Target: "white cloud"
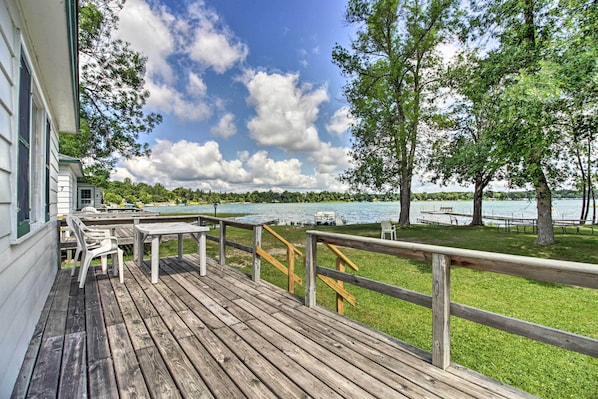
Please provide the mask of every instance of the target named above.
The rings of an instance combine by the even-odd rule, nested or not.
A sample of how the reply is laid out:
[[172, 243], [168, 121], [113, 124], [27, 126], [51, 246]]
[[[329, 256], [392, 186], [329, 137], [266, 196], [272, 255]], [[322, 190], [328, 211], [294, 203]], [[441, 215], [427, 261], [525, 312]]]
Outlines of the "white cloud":
[[259, 186], [274, 186], [297, 187], [303, 187], [310, 183], [310, 177], [301, 174], [301, 163], [298, 159], [294, 158], [281, 161], [275, 161], [267, 157], [268, 153], [265, 151], [259, 151], [250, 157], [246, 162], [252, 176], [252, 183]]
[[164, 84], [157, 84], [150, 81], [146, 83], [146, 88], [150, 91], [151, 95], [146, 102], [146, 106], [151, 109], [174, 115], [183, 120], [203, 120], [211, 116], [212, 112], [210, 104], [203, 100], [199, 100], [194, 102], [188, 100], [182, 93], [171, 86]]
[[203, 2], [195, 2], [189, 6], [184, 16], [175, 16], [167, 11], [165, 6], [150, 8], [150, 1], [138, 0], [128, 0], [120, 14], [118, 37], [131, 43], [132, 48], [147, 57], [145, 80], [150, 96], [146, 105], [150, 110], [162, 113], [175, 115], [184, 120], [205, 120], [212, 115], [212, 99], [207, 97], [208, 88], [202, 76], [203, 71], [210, 68], [219, 73], [225, 72], [236, 64], [244, 61], [248, 53], [248, 47], [236, 39], [227, 27], [220, 23], [218, 15], [206, 8]]
[[329, 190], [344, 191], [347, 187], [338, 182], [337, 178], [339, 167], [344, 166], [343, 161], [346, 157], [346, 149], [332, 147], [325, 143], [315, 157], [320, 162], [313, 174], [302, 173], [302, 162], [296, 158], [281, 160], [273, 160], [265, 150], [251, 154], [247, 151], [240, 152], [235, 159], [229, 160], [224, 159], [217, 142], [209, 141], [202, 145], [198, 143], [186, 141], [173, 142], [166, 140], [160, 140], [151, 148], [151, 157], [139, 157], [121, 161], [111, 177], [115, 180], [123, 180], [127, 178], [137, 182], [144, 182], [151, 185], [159, 183], [170, 189], [178, 187], [197, 188], [208, 190], [223, 190], [239, 192], [251, 191], [255, 189], [266, 190], [283, 190], [287, 189], [300, 190]]
[[195, 73], [191, 72], [189, 74], [189, 85], [187, 91], [190, 95], [196, 97], [200, 98], [204, 97], [207, 93], [207, 87], [201, 77]]
[[318, 149], [320, 144], [315, 122], [318, 116], [319, 106], [328, 99], [327, 89], [325, 86], [315, 89], [310, 85], [299, 86], [298, 74], [286, 74], [259, 72], [250, 71], [245, 75], [244, 82], [249, 92], [248, 104], [254, 107], [257, 115], [248, 122], [247, 126], [251, 136], [259, 145], [276, 147], [291, 151], [312, 151]]
[[174, 17], [162, 9], [153, 11], [144, 0], [128, 0], [119, 15], [119, 28], [116, 36], [131, 43], [131, 47], [148, 58], [146, 75], [152, 79], [162, 80], [169, 83], [173, 83], [174, 75], [171, 67], [167, 61], [167, 57], [176, 50], [175, 39], [169, 26]]
[[231, 113], [227, 113], [221, 118], [217, 126], [212, 127], [211, 130], [212, 134], [216, 135], [216, 136], [224, 138], [228, 138], [236, 134], [237, 129], [234, 123], [234, 115]]
[[326, 126], [327, 131], [339, 135], [341, 135], [349, 129], [355, 122], [355, 120], [350, 113], [348, 107], [342, 107], [337, 110], [331, 118], [329, 122]]
[[206, 68], [211, 68], [218, 73], [223, 73], [236, 64], [244, 61], [247, 56], [249, 51], [247, 46], [237, 40], [232, 32], [225, 26], [220, 23], [218, 15], [204, 7], [204, 3], [195, 3], [189, 6], [189, 15], [193, 18], [192, 39], [188, 46], [187, 50], [191, 59], [200, 63]]
[[350, 167], [350, 158], [348, 154], [348, 148], [340, 147], [334, 147], [329, 143], [321, 143], [320, 148], [309, 155], [308, 159], [312, 162], [317, 165], [316, 173], [333, 174], [337, 175]]

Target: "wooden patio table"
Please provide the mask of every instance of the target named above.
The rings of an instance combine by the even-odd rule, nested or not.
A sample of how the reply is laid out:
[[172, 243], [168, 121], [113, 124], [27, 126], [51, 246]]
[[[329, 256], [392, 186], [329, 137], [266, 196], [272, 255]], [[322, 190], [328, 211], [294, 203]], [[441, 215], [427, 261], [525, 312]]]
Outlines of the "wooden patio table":
[[158, 282], [159, 270], [159, 251], [160, 237], [163, 235], [172, 235], [176, 234], [178, 237], [178, 259], [182, 261], [183, 251], [183, 234], [190, 234], [196, 241], [198, 245], [198, 252], [200, 259], [200, 276], [206, 276], [206, 233], [210, 228], [206, 226], [200, 226], [182, 222], [168, 222], [166, 223], [147, 223], [135, 224], [134, 229], [135, 236], [134, 243], [134, 253], [137, 257], [136, 262], [140, 267], [143, 261], [143, 242], [148, 236], [152, 237], [151, 246], [151, 281], [154, 285]]

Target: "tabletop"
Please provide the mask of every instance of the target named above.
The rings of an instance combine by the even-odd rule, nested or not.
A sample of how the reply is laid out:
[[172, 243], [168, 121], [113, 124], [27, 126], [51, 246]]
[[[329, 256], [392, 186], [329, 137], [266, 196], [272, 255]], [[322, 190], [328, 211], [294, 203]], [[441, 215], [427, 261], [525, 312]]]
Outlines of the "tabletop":
[[182, 234], [180, 233], [196, 233], [209, 231], [209, 226], [200, 226], [188, 223], [182, 222], [168, 222], [166, 223], [141, 223], [135, 225], [135, 229], [144, 234], [151, 235]]

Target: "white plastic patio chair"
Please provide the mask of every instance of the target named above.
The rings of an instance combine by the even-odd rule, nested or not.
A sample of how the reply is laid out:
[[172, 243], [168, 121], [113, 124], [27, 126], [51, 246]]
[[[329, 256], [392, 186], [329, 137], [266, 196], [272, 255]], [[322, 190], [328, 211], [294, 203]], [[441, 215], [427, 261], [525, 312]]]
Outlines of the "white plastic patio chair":
[[[89, 229], [79, 218], [69, 215], [67, 218], [67, 223], [76, 236], [78, 246], [75, 261], [71, 275], [74, 275], [77, 259], [80, 252], [82, 257], [80, 263], [80, 270], [78, 278], [80, 288], [84, 287], [86, 277], [88, 269], [93, 258], [101, 257], [102, 271], [107, 272], [107, 255], [111, 255], [114, 275], [119, 275], [120, 282], [123, 283], [124, 279], [123, 251], [118, 246], [118, 242], [116, 237], [110, 235], [110, 233], [104, 230]], [[118, 257], [118, 270], [116, 268], [115, 255]]]
[[386, 234], [389, 234], [391, 240], [396, 240], [396, 227], [389, 221], [382, 221], [381, 224], [381, 238], [384, 239], [386, 238]]
[[[83, 260], [85, 249], [92, 249], [98, 246], [101, 240], [110, 236], [110, 232], [106, 230], [94, 229], [89, 229], [78, 217], [71, 215], [67, 215], [66, 220], [67, 225], [75, 238], [76, 238], [77, 247], [73, 261], [73, 267], [71, 272], [71, 276], [74, 276], [76, 271], [78, 261], [82, 262]], [[88, 246], [83, 246], [78, 236], [77, 225], [81, 230], [89, 232], [86, 241]]]

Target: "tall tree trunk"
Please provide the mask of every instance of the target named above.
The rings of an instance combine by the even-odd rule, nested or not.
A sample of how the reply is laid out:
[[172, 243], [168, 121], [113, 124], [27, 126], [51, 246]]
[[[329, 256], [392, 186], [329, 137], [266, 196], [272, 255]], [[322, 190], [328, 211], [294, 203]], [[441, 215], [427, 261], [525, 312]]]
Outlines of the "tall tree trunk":
[[473, 199], [473, 211], [472, 220], [470, 224], [472, 226], [483, 226], [482, 214], [483, 192], [485, 185], [482, 184], [484, 183], [476, 179], [475, 184]]
[[550, 245], [555, 243], [554, 234], [552, 214], [552, 204], [551, 193], [545, 174], [538, 164], [536, 167], [536, 171], [534, 181], [534, 185], [536, 193], [537, 209], [537, 237], [534, 243], [541, 245]]
[[582, 203], [580, 215], [580, 223], [584, 223], [587, 219], [588, 211], [587, 207], [589, 207], [589, 194], [586, 179], [584, 167], [581, 157], [580, 153], [579, 148], [576, 148], [575, 153], [577, 164], [581, 174], [581, 178], [580, 178], [582, 189]]
[[403, 169], [402, 174], [400, 189], [400, 212], [398, 224], [402, 226], [406, 226], [410, 225], [410, 214], [411, 192], [411, 174], [407, 171]]
[[592, 220], [592, 224], [596, 224], [596, 199], [595, 190], [593, 186], [591, 186], [590, 191], [591, 191], [592, 199], [593, 211]]

